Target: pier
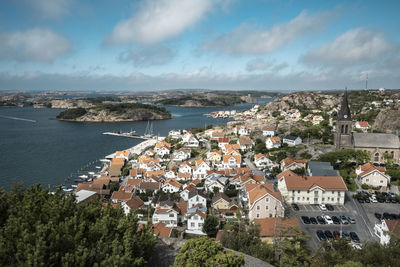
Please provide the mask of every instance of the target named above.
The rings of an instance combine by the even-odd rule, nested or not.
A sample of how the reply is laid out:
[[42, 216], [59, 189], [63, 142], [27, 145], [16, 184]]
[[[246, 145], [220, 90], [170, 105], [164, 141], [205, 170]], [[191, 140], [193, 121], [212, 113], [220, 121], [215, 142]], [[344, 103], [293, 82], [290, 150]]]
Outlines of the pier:
[[102, 134], [107, 135], [123, 137], [138, 139], [147, 140], [153, 139], [153, 137], [148, 137], [136, 135], [121, 133], [109, 132], [105, 132]]
[[[156, 143], [165, 139], [165, 137], [155, 137], [151, 138], [146, 138], [146, 141], [144, 141], [135, 146], [125, 150], [129, 150], [132, 154], [136, 154], [139, 155], [144, 151], [150, 147], [154, 146]], [[106, 159], [110, 159], [114, 158], [116, 152], [105, 157]]]

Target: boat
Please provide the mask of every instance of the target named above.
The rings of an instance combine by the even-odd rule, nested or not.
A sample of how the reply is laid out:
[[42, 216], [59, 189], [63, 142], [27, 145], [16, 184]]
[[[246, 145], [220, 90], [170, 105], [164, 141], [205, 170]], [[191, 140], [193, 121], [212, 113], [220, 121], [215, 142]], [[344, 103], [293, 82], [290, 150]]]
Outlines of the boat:
[[78, 177], [85, 179], [89, 177], [86, 175], [81, 175], [79, 176]]
[[63, 188], [64, 193], [65, 192], [70, 192], [74, 190], [71, 188]]
[[89, 175], [94, 175], [96, 173], [94, 172], [88, 172]]
[[96, 169], [101, 169], [101, 166], [95, 166]]
[[145, 131], [144, 135], [142, 136], [145, 138], [152, 138], [154, 136], [153, 133], [153, 123], [150, 124], [150, 121], [148, 121]]
[[77, 188], [77, 185], [71, 185], [72, 188]]

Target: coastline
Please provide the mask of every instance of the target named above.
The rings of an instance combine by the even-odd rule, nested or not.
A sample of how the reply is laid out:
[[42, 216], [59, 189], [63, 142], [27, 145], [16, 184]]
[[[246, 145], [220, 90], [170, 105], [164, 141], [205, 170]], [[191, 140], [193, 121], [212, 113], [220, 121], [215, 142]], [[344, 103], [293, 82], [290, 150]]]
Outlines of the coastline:
[[[148, 148], [155, 145], [157, 142], [162, 141], [166, 138], [164, 137], [158, 137], [148, 140], [146, 140], [130, 148], [124, 150], [130, 151], [132, 154], [136, 154], [139, 155]], [[112, 153], [112, 154], [105, 156], [105, 159], [111, 159], [115, 156], [116, 152]]]
[[65, 119], [51, 118], [51, 120], [54, 120], [68, 122], [87, 123], [117, 123], [130, 122], [149, 121], [166, 120], [171, 119], [173, 118], [172, 113], [171, 116], [169, 118], [159, 119], [138, 120], [104, 120], [100, 121], [88, 120], [82, 120], [84, 121], [69, 119]]

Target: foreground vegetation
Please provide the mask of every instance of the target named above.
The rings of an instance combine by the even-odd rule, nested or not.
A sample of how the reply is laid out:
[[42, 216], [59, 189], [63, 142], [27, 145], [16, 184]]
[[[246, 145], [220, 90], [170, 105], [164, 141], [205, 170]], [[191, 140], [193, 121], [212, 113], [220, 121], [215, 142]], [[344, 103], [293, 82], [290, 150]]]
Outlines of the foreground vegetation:
[[113, 208], [110, 204], [103, 208], [100, 202], [95, 202], [88, 204], [77, 204], [73, 196], [66, 197], [60, 188], [53, 194], [37, 185], [25, 190], [20, 186], [15, 187], [8, 193], [0, 190], [0, 266], [140, 266], [146, 266], [156, 244], [156, 238], [148, 231], [137, 232], [138, 227], [137, 218], [133, 215], [125, 216], [121, 208]]

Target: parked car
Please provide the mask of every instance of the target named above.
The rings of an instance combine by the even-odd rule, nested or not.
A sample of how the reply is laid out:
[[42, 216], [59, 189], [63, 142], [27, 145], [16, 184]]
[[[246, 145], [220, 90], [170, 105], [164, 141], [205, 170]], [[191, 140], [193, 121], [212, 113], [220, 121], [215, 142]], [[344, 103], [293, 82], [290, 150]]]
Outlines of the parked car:
[[326, 215], [322, 218], [324, 218], [327, 224], [333, 224], [333, 221], [331, 217], [327, 215]]
[[334, 224], [340, 224], [340, 221], [338, 217], [334, 216], [332, 216], [332, 220]]
[[359, 243], [360, 241], [359, 237], [358, 236], [355, 232], [350, 232], [350, 237], [353, 242]]
[[299, 211], [299, 208], [297, 204], [295, 202], [294, 204], [293, 202], [292, 207], [295, 211]]
[[385, 212], [384, 214], [383, 212], [382, 218], [386, 220], [391, 220], [391, 218], [390, 214]]
[[384, 203], [385, 202], [385, 198], [378, 197], [377, 200], [379, 203]]
[[326, 223], [325, 219], [320, 216], [317, 216], [316, 218], [319, 224], [326, 224]]
[[391, 203], [397, 203], [398, 202], [397, 198], [391, 198]]
[[334, 238], [332, 233], [330, 232], [332, 231], [327, 230], [326, 229], [324, 233], [325, 235], [328, 240], [332, 240]]
[[349, 222], [346, 216], [342, 215], [341, 217], [340, 215], [340, 220], [342, 224], [348, 224]]
[[362, 249], [360, 245], [355, 243], [353, 243], [351, 244], [352, 248], [360, 250]]
[[327, 239], [323, 231], [322, 230], [318, 230], [316, 231], [317, 237], [318, 237], [320, 241], [326, 241]]
[[330, 204], [326, 204], [326, 207], [329, 211], [333, 211], [334, 209], [334, 207]]
[[357, 199], [359, 203], [364, 203], [365, 201], [366, 200], [362, 197], [358, 197]]
[[319, 204], [319, 206], [322, 211], [326, 211], [327, 209], [325, 204]]
[[356, 223], [355, 219], [351, 217], [347, 217], [348, 222], [351, 224], [355, 224]]
[[317, 219], [316, 221], [315, 217], [311, 217], [309, 218], [312, 225], [313, 224], [318, 224]]
[[380, 220], [382, 219], [382, 214], [378, 213], [376, 213], [374, 214], [377, 219]]
[[344, 232], [343, 231], [342, 236], [348, 240], [349, 242], [351, 239], [351, 238], [349, 234], [350, 233]]
[[304, 224], [310, 224], [311, 223], [309, 217], [305, 216], [301, 216], [301, 218]]
[[334, 232], [333, 230], [333, 235], [336, 240], [341, 238], [340, 235], [339, 231], [335, 230]]
[[370, 203], [371, 202], [369, 197], [365, 197], [367, 198], [364, 198], [365, 203]]
[[369, 199], [370, 202], [373, 203], [377, 203], [378, 202], [376, 198], [376, 197], [371, 196]]

